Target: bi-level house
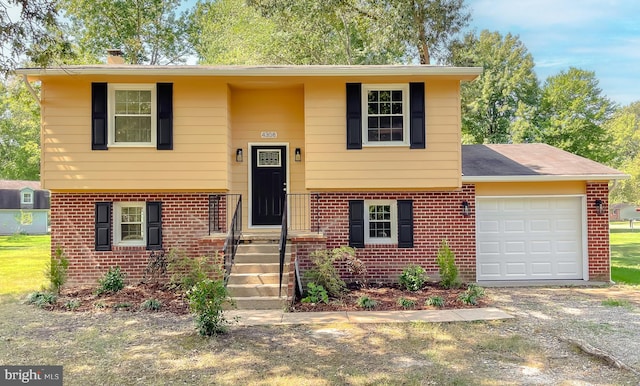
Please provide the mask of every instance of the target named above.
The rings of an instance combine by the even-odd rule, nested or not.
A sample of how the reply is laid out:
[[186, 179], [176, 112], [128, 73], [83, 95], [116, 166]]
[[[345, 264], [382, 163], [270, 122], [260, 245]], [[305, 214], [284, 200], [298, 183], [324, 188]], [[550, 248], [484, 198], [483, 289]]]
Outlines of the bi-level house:
[[249, 296], [278, 296], [268, 278], [279, 274], [273, 260], [257, 245], [284, 238], [286, 242], [283, 270], [289, 297], [293, 292], [293, 271], [306, 269], [310, 250], [351, 245], [366, 264], [371, 281], [396, 281], [402, 269], [413, 262], [437, 273], [436, 253], [443, 239], [448, 240], [464, 279], [477, 281], [546, 280], [610, 281], [610, 265], [607, 206], [609, 181], [626, 177], [619, 171], [543, 144], [461, 146], [460, 82], [474, 81], [482, 69], [433, 66], [145, 66], [113, 64], [18, 70], [28, 83], [41, 82], [39, 101], [42, 111], [42, 185], [51, 192], [52, 247], [61, 246], [71, 260], [70, 282], [91, 284], [111, 266], [120, 265], [131, 280], [141, 279], [151, 251], [177, 249], [193, 257], [223, 251], [229, 257], [237, 253], [231, 275], [239, 277], [237, 286], [255, 288]]

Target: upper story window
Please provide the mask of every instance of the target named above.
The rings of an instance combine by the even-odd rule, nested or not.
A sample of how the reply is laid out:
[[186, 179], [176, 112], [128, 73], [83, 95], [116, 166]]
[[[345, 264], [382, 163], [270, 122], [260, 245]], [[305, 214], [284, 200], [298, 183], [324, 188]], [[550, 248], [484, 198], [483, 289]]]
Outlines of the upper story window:
[[409, 84], [386, 84], [384, 85], [362, 85], [363, 111], [363, 145], [408, 145], [408, 107]]
[[156, 146], [156, 89], [155, 84], [109, 84], [109, 140], [111, 146]]
[[32, 205], [34, 202], [33, 192], [29, 189], [24, 189], [26, 190], [21, 191], [21, 204], [26, 205]]

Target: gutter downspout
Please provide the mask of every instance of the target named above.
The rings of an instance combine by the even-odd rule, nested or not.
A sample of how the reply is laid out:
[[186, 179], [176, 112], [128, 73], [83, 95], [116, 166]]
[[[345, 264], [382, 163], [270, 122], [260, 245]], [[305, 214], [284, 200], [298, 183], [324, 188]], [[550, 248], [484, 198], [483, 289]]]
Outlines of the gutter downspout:
[[29, 82], [26, 74], [23, 74], [23, 80], [28, 90], [33, 97], [36, 101], [40, 107], [42, 107], [40, 98]]

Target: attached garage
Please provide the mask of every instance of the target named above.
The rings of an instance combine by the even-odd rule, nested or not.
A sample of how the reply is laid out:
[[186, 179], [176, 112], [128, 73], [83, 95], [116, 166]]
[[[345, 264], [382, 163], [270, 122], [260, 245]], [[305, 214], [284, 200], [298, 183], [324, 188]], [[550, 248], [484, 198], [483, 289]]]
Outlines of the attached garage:
[[584, 215], [584, 197], [576, 196], [534, 196], [532, 197], [478, 197], [476, 203], [477, 280], [538, 280], [561, 279], [586, 279], [586, 219]]

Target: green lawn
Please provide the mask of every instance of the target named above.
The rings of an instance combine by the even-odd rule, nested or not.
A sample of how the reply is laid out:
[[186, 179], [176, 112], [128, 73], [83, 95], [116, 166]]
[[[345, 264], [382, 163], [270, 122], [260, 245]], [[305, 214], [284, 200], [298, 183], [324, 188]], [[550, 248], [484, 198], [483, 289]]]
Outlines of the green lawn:
[[50, 247], [50, 235], [37, 236], [17, 235], [10, 236], [0, 236], [0, 295], [23, 293], [39, 289], [47, 283], [44, 273], [45, 267], [51, 256]]
[[610, 234], [611, 252], [612, 279], [614, 282], [630, 284], [640, 284], [640, 223], [636, 222], [633, 229], [631, 229], [628, 222], [617, 222], [611, 224]]

